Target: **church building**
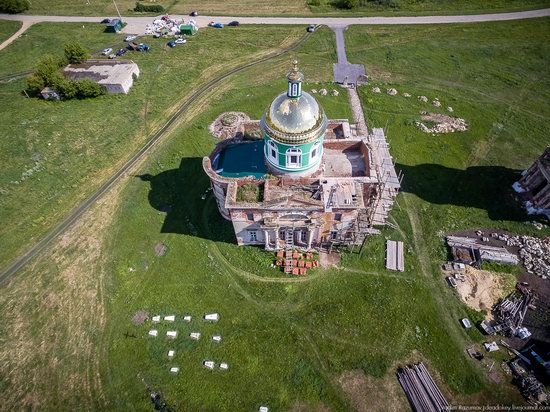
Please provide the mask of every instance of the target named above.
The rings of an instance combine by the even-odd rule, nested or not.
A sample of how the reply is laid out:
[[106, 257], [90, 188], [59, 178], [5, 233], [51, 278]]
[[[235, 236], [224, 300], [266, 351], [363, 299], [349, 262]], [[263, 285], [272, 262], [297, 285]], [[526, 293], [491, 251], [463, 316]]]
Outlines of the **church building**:
[[369, 234], [379, 234], [377, 227], [384, 226], [400, 185], [382, 128], [373, 130], [363, 137], [357, 127], [346, 119], [329, 120], [315, 97], [303, 90], [304, 77], [295, 60], [289, 73], [287, 90], [274, 99], [259, 121], [242, 122], [234, 136], [221, 141], [209, 156], [203, 158], [203, 167], [210, 180], [219, 211], [224, 218], [232, 222], [238, 245], [262, 245], [268, 250], [292, 249], [317, 250], [341, 246], [361, 245]]

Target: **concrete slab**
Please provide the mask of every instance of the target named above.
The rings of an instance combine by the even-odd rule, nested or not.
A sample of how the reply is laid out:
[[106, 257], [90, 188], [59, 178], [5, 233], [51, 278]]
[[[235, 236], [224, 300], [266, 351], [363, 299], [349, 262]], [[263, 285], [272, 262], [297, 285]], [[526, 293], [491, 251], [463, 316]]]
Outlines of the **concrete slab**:
[[365, 82], [362, 79], [366, 78], [366, 75], [364, 66], [359, 64], [352, 64], [346, 63], [344, 64], [338, 63], [333, 65], [333, 69], [334, 81], [337, 83], [343, 84], [347, 77], [347, 82], [350, 84], [356, 84], [359, 82]]
[[323, 175], [327, 177], [347, 177], [366, 176], [365, 160], [363, 154], [358, 150], [351, 149], [339, 150], [325, 148], [323, 160], [325, 169]]

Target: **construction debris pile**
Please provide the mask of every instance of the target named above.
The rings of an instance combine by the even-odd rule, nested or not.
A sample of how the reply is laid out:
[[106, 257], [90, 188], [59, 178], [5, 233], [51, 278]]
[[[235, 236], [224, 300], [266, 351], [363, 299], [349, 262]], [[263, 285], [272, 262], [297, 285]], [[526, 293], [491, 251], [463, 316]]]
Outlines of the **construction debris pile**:
[[528, 372], [525, 368], [522, 367], [519, 360], [511, 362], [509, 364], [512, 371], [514, 379], [514, 383], [520, 388], [521, 393], [530, 405], [540, 405], [548, 401], [548, 395], [543, 384], [538, 380], [532, 372]]
[[446, 237], [447, 244], [451, 248], [451, 252], [456, 262], [461, 262], [470, 265], [477, 262], [490, 261], [508, 264], [518, 264], [518, 259], [517, 255], [509, 251], [503, 247], [492, 246], [484, 243], [489, 242], [489, 238], [483, 236], [482, 232], [478, 231], [480, 237], [481, 235], [481, 243], [478, 239], [469, 237], [451, 236]]
[[215, 137], [220, 139], [224, 139], [231, 138], [235, 136], [241, 124], [250, 120], [250, 118], [245, 113], [241, 112], [225, 112], [220, 115], [210, 124], [209, 129], [210, 133]]
[[528, 338], [531, 334], [526, 328], [522, 326], [527, 311], [530, 307], [534, 309], [534, 304], [535, 297], [532, 291], [526, 287], [518, 284], [516, 289], [494, 308], [494, 312], [497, 323], [491, 326], [487, 321], [482, 322], [481, 326], [488, 334], [499, 333], [505, 335], [517, 336], [522, 339]]
[[[154, 35], [157, 37], [163, 36], [176, 35], [180, 34], [180, 26], [184, 24], [184, 20], [180, 18], [171, 18], [168, 16], [163, 16], [162, 18], [156, 19], [150, 24], [147, 25], [145, 29], [145, 35]], [[191, 27], [193, 31], [197, 31], [198, 27], [193, 19], [188, 21], [187, 25]]]
[[420, 412], [437, 412], [449, 410], [450, 406], [435, 383], [433, 379], [422, 362], [408, 367], [402, 368], [397, 371], [397, 377], [411, 405], [413, 411]]
[[519, 256], [523, 265], [529, 273], [535, 274], [543, 279], [547, 279], [550, 278], [550, 238], [540, 239], [529, 236], [510, 236], [506, 234], [492, 234], [493, 237], [496, 237], [500, 240], [506, 242], [507, 246], [519, 247]]

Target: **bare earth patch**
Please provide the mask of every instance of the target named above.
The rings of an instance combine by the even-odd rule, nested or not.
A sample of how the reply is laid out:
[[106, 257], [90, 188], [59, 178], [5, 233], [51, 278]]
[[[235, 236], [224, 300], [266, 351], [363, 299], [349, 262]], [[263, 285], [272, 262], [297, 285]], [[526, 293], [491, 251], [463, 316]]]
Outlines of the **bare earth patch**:
[[132, 323], [137, 326], [143, 324], [149, 317], [149, 313], [145, 311], [141, 310], [135, 313], [132, 318]]
[[492, 316], [490, 310], [499, 299], [505, 296], [508, 291], [509, 287], [506, 277], [504, 275], [484, 270], [479, 270], [467, 265], [464, 276], [464, 281], [457, 280], [457, 291], [462, 300], [471, 308], [480, 311], [484, 310], [488, 312], [487, 318], [491, 320]]
[[167, 250], [167, 246], [163, 243], [160, 242], [156, 244], [155, 249], [155, 255], [160, 257], [161, 256], [165, 255], [165, 254]]
[[332, 253], [320, 252], [319, 255], [320, 266], [324, 268], [329, 268], [334, 266], [334, 267], [338, 266], [341, 260], [341, 257], [339, 253], [333, 252]]
[[363, 370], [354, 370], [345, 372], [337, 378], [337, 382], [341, 387], [356, 412], [385, 411], [399, 411], [406, 410], [408, 404], [405, 396], [392, 370], [383, 378], [379, 379], [371, 376], [366, 376]]

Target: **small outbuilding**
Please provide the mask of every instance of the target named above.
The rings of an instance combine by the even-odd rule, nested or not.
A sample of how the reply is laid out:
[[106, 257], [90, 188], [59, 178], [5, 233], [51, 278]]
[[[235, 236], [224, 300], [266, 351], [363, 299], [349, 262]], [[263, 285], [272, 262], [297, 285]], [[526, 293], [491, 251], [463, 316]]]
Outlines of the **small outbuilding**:
[[78, 64], [69, 64], [63, 71], [64, 76], [72, 80], [78, 80], [89, 79], [99, 84], [105, 88], [108, 93], [122, 93], [127, 94], [133, 85], [134, 77], [138, 78], [140, 73], [138, 65], [130, 60], [87, 60]]
[[180, 25], [180, 34], [185, 35], [193, 35], [198, 31], [197, 26], [196, 26], [192, 24], [187, 24], [185, 25]]
[[117, 33], [121, 31], [124, 26], [124, 24], [121, 19], [115, 18], [116, 19], [111, 19], [107, 24], [106, 22], [106, 27], [105, 32], [112, 33]]

